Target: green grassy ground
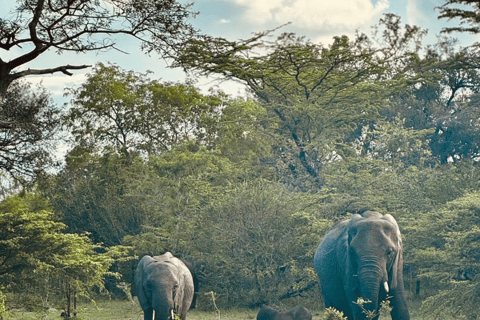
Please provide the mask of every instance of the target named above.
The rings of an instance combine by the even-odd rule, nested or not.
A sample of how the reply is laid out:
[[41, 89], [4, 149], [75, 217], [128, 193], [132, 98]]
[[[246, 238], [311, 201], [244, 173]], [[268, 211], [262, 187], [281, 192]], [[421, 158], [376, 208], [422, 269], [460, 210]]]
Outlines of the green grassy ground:
[[[125, 300], [99, 300], [97, 303], [85, 302], [80, 303], [77, 312], [77, 320], [143, 320], [143, 313], [137, 302], [133, 302]], [[213, 312], [195, 310], [191, 310], [188, 314], [188, 320], [254, 320], [259, 310], [245, 309], [234, 309], [232, 310], [220, 310], [220, 313], [211, 311]], [[51, 310], [45, 313], [35, 312], [28, 312], [17, 310], [10, 312], [10, 320], [60, 320], [61, 310]], [[312, 310], [313, 320], [319, 320], [324, 319], [324, 315], [323, 310]], [[413, 312], [412, 319], [420, 319], [414, 314], [417, 312]]]
[[[80, 304], [77, 313], [77, 319], [88, 320], [143, 320], [143, 313], [137, 302], [114, 300], [103, 300], [96, 303], [85, 302]], [[233, 310], [221, 310], [220, 313], [215, 312], [192, 310], [188, 313], [188, 320], [254, 320], [259, 310], [241, 309], [235, 309]], [[51, 310], [46, 313], [18, 311], [10, 311], [10, 320], [60, 320], [61, 310]], [[320, 311], [317, 312], [313, 311], [313, 320], [321, 319], [323, 313]]]

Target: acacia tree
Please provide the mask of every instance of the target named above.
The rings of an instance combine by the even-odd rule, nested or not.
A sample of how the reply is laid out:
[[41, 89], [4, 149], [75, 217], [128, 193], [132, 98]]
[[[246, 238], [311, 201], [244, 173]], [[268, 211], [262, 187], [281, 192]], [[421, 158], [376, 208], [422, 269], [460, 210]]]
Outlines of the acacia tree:
[[442, 32], [446, 33], [457, 32], [467, 32], [471, 33], [476, 34], [480, 33], [480, 1], [476, 0], [446, 0], [443, 6], [437, 7], [440, 11], [439, 19], [451, 19], [458, 18], [461, 20], [460, 24], [463, 25], [468, 24], [468, 27], [458, 26], [460, 27], [447, 27], [442, 29]]
[[[345, 36], [335, 38], [333, 44], [327, 46], [312, 43], [292, 34], [284, 34], [272, 43], [264, 39], [270, 32], [261, 33], [247, 40], [235, 41], [210, 37], [190, 40], [186, 44], [175, 64], [188, 70], [205, 75], [215, 74], [244, 83], [266, 109], [267, 113], [264, 119], [265, 134], [274, 138], [276, 142], [274, 148], [279, 169], [305, 186], [311, 181], [318, 187], [322, 185], [321, 171], [325, 164], [331, 161], [335, 153], [339, 154], [345, 141], [353, 132], [367, 123], [378, 121], [379, 110], [388, 107], [387, 87], [392, 85], [391, 61], [395, 58], [401, 48], [403, 53], [410, 42], [416, 40], [421, 32], [419, 28], [410, 27], [402, 34], [399, 19], [395, 20], [393, 16], [387, 16], [383, 21], [386, 32], [382, 36], [388, 39], [385, 48], [375, 48], [370, 40], [363, 34], [359, 34], [352, 41]], [[260, 48], [266, 53], [258, 53]]]
[[165, 56], [169, 56], [175, 51], [177, 44], [190, 36], [194, 31], [186, 20], [194, 14], [190, 9], [190, 5], [185, 5], [173, 0], [142, 0], [130, 1], [118, 0], [100, 1], [78, 0], [18, 0], [11, 19], [0, 19], [0, 49], [8, 51], [14, 48], [22, 48], [18, 56], [8, 61], [0, 60], [0, 103], [11, 83], [15, 80], [29, 75], [48, 74], [59, 72], [70, 75], [72, 70], [83, 69], [90, 66], [81, 64], [54, 66], [49, 68], [17, 70], [23, 65], [52, 50], [61, 53], [67, 51], [82, 53], [90, 51], [101, 51], [111, 49], [117, 49], [114, 36], [121, 34], [128, 35], [140, 40], [142, 49], [148, 52], [156, 51]]

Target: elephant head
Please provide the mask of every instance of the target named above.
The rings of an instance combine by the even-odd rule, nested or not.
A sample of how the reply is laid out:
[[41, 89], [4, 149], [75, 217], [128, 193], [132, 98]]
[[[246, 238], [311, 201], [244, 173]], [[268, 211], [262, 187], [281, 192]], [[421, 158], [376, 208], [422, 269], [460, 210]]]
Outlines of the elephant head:
[[287, 315], [292, 316], [290, 317], [294, 320], [312, 320], [312, 315], [310, 311], [306, 308], [301, 305], [297, 305], [286, 312]]
[[186, 320], [186, 315], [192, 301], [194, 288], [192, 276], [190, 272], [183, 262], [168, 252], [163, 255], [154, 257], [148, 256], [144, 256], [140, 261], [136, 269], [135, 278], [136, 295], [138, 296], [139, 302], [144, 312], [144, 320], [163, 320], [174, 319], [174, 315], [178, 314], [182, 320]]
[[304, 307], [300, 305], [298, 305], [289, 310], [284, 312], [280, 312], [273, 308], [268, 306], [263, 306], [257, 315], [257, 320], [312, 320], [312, 316], [309, 310]]
[[[360, 297], [371, 302], [364, 305], [365, 310], [375, 311], [379, 309], [379, 304], [382, 300], [386, 300], [391, 288], [398, 288], [398, 284], [402, 281], [401, 277], [403, 265], [402, 256], [402, 243], [400, 233], [396, 222], [391, 215], [387, 215], [383, 216], [376, 212], [367, 211], [364, 215], [356, 215], [352, 218], [348, 227], [347, 253], [346, 256], [346, 282], [348, 286], [353, 293], [352, 298], [356, 298]], [[358, 305], [353, 308], [358, 310], [356, 313], [361, 312]]]
[[[388, 298], [393, 309], [391, 313], [393, 320], [404, 320], [409, 319], [409, 315], [405, 300], [403, 282], [403, 253], [401, 235], [395, 219], [389, 214], [383, 215], [377, 212], [366, 211], [361, 214], [355, 214], [349, 219], [341, 222], [333, 227], [331, 231], [327, 234], [317, 250], [314, 260], [315, 268], [319, 276], [326, 306], [331, 306], [345, 313], [348, 318], [357, 320], [366, 318], [365, 310], [377, 312], [380, 306], [380, 302]], [[360, 306], [356, 303], [358, 298], [370, 301]]]

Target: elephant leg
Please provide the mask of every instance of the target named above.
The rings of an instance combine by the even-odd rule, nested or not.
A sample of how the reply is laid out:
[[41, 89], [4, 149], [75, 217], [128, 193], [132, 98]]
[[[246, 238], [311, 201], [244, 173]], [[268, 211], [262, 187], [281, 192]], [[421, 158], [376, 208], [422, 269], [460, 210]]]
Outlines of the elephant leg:
[[153, 320], [153, 309], [152, 307], [148, 307], [148, 308], [143, 310], [144, 312], [144, 320]]
[[339, 311], [342, 311], [349, 319], [353, 319], [353, 315], [343, 286], [341, 285], [341, 281], [333, 279], [322, 285], [322, 291], [324, 299], [325, 308], [332, 307]]

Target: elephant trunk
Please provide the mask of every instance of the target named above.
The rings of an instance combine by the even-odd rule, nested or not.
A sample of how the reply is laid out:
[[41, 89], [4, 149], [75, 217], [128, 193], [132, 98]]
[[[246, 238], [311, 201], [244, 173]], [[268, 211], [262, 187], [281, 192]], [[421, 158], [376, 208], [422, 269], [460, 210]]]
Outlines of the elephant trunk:
[[153, 320], [166, 320], [173, 319], [172, 313], [174, 310], [174, 303], [172, 298], [171, 295], [167, 294], [166, 292], [162, 291], [157, 294], [154, 299], [152, 305], [153, 310], [154, 308], [154, 315]]
[[386, 271], [379, 267], [378, 263], [374, 263], [365, 265], [361, 268], [359, 273], [360, 281], [360, 293], [361, 293], [360, 297], [371, 302], [363, 304], [363, 308], [366, 310], [360, 310], [361, 314], [360, 319], [366, 319], [365, 311], [369, 311], [377, 313], [379, 308], [379, 300], [380, 290], [387, 292], [389, 291], [388, 284], [385, 277]]

